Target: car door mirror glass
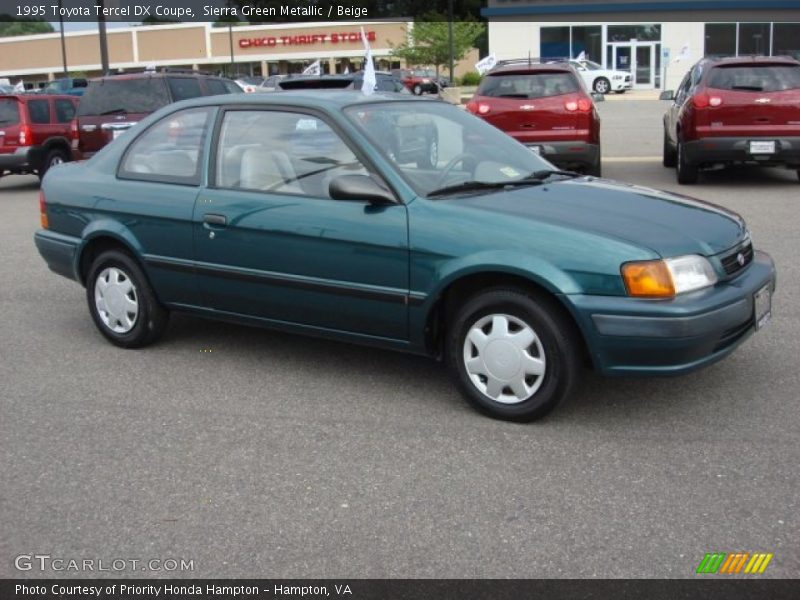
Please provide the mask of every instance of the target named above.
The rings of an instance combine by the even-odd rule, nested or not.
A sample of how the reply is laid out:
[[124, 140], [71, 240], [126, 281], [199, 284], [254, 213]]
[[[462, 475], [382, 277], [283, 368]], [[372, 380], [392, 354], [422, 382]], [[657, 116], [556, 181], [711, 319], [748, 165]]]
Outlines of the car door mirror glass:
[[337, 177], [330, 182], [329, 189], [329, 194], [332, 199], [337, 200], [358, 200], [367, 201], [373, 204], [380, 205], [397, 203], [393, 193], [377, 182], [371, 177], [367, 175], [348, 174]]
[[671, 101], [675, 99], [675, 94], [673, 90], [667, 90], [660, 93], [659, 99], [663, 101]]

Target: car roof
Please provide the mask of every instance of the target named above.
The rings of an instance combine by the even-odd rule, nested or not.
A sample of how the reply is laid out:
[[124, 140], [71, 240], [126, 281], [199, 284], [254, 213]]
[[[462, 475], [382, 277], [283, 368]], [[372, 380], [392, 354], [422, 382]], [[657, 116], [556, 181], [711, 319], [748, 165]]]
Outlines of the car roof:
[[278, 94], [233, 94], [201, 97], [167, 105], [171, 108], [175, 108], [177, 104], [184, 108], [189, 107], [228, 105], [268, 106], [272, 105], [281, 106], [289, 105], [310, 108], [320, 108], [332, 111], [354, 105], [387, 102], [444, 102], [436, 98], [429, 98], [407, 95], [400, 95], [389, 92], [375, 92], [368, 96], [363, 94], [356, 90], [330, 89], [299, 89], [284, 91]]
[[208, 73], [185, 70], [163, 70], [155, 71], [149, 70], [145, 71], [114, 73], [108, 74], [88, 79], [92, 82], [119, 80], [130, 80], [148, 78], [181, 77], [189, 77], [219, 79], [227, 79], [227, 78]]
[[486, 75], [508, 74], [515, 73], [523, 74], [526, 73], [549, 72], [574, 72], [567, 59], [530, 58], [532, 59], [516, 59], [500, 61]]
[[74, 96], [63, 94], [55, 94], [33, 93], [23, 93], [18, 92], [5, 94], [0, 93], [0, 97], [5, 98], [13, 97], [22, 101], [42, 99], [66, 99], [77, 103], [78, 99]]
[[765, 56], [761, 55], [729, 56], [712, 56], [705, 57], [700, 61], [710, 66], [747, 65], [772, 64], [800, 65], [800, 61], [789, 56]]

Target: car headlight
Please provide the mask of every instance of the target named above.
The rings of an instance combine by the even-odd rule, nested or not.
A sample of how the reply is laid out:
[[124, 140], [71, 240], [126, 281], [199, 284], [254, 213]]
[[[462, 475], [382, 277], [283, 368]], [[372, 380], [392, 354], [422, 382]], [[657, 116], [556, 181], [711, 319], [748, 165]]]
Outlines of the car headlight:
[[717, 277], [710, 263], [705, 257], [697, 255], [684, 256], [659, 260], [630, 262], [622, 265], [621, 272], [629, 295], [637, 297], [662, 298], [669, 298], [679, 294], [697, 290], [713, 285], [717, 282]]
[[615, 80], [619, 80], [623, 79], [623, 75], [616, 74], [611, 77]]

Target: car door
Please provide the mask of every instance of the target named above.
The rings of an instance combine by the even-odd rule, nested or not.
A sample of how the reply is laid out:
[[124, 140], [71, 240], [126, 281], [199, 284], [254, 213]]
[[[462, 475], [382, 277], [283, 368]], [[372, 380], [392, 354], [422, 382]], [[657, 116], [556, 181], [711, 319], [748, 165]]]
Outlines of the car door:
[[[135, 139], [126, 150], [112, 188], [107, 192], [114, 202], [104, 202], [102, 197], [98, 195], [98, 210], [107, 211], [133, 235], [146, 263], [149, 276], [163, 303], [194, 306], [201, 303], [195, 286], [193, 234], [193, 218], [195, 204], [204, 172], [203, 168], [209, 129], [215, 114], [214, 107], [193, 107], [172, 112], [150, 126]], [[130, 131], [124, 135], [136, 135]]]
[[214, 156], [210, 165], [209, 186], [202, 190], [194, 214], [198, 282], [208, 305], [219, 311], [282, 322], [400, 340], [408, 339], [407, 298], [409, 287], [409, 255], [406, 206], [399, 204], [376, 206], [364, 201], [332, 200], [328, 194], [329, 181], [342, 174], [370, 174], [365, 159], [356, 155], [341, 135], [320, 116], [295, 110], [239, 108], [224, 111], [219, 118]]
[[692, 85], [692, 71], [689, 71], [681, 82], [674, 99], [665, 116], [667, 133], [673, 143], [677, 145], [677, 127], [682, 107], [690, 96], [689, 91]]

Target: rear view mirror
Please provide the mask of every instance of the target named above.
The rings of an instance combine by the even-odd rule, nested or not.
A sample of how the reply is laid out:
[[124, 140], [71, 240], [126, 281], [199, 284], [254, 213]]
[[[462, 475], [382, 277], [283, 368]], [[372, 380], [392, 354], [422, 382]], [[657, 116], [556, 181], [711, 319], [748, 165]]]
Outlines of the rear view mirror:
[[351, 174], [349, 175], [342, 175], [332, 180], [329, 186], [329, 194], [332, 199], [339, 200], [364, 200], [376, 205], [395, 204], [396, 200], [392, 192], [387, 189], [374, 180], [371, 176]]
[[605, 95], [597, 92], [592, 92], [591, 96], [594, 102], [605, 102]]
[[670, 101], [674, 100], [674, 91], [672, 90], [667, 90], [660, 93], [659, 100], [666, 101]]

